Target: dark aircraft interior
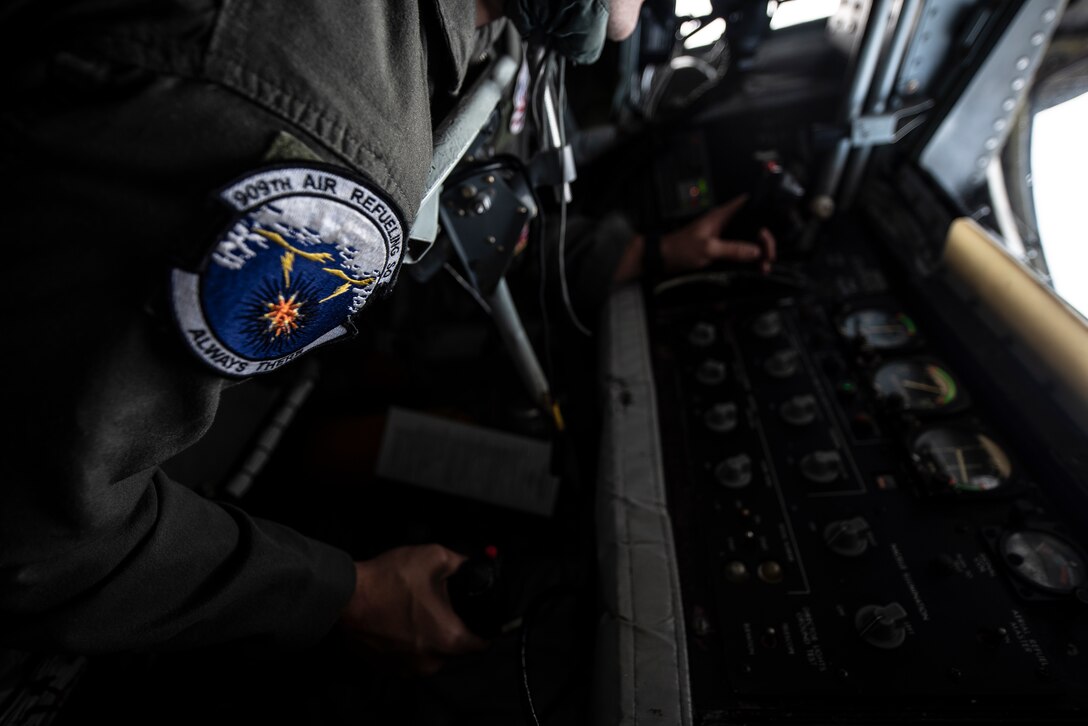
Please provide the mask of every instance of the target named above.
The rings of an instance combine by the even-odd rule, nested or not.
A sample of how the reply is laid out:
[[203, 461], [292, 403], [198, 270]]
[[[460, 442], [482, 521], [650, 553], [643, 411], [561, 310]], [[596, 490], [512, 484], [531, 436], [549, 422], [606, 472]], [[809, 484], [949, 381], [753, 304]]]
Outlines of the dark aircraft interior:
[[[0, 684], [0, 723], [597, 724], [1088, 724], [1088, 304], [1078, 309], [1076, 259], [1058, 245], [1088, 245], [1074, 202], [1086, 202], [1088, 108], [1088, 0], [657, 0], [644, 5], [638, 31], [591, 66], [558, 67], [498, 33], [435, 129], [435, 165], [396, 294], [361, 316], [355, 338], [229, 390], [210, 434], [166, 466], [176, 480], [366, 558], [398, 545], [439, 542], [471, 557], [449, 589], [455, 609], [492, 644], [485, 652], [452, 660], [435, 676], [409, 677], [348, 655], [332, 640], [306, 652], [270, 653], [242, 642], [196, 652], [80, 656], [10, 653]], [[770, 228], [779, 252], [773, 268], [726, 263], [607, 289], [587, 228], [618, 212], [651, 241], [744, 192], [750, 196], [725, 236], [744, 240]], [[530, 153], [503, 137], [519, 113]], [[1066, 195], [1063, 222], [1043, 189]]]

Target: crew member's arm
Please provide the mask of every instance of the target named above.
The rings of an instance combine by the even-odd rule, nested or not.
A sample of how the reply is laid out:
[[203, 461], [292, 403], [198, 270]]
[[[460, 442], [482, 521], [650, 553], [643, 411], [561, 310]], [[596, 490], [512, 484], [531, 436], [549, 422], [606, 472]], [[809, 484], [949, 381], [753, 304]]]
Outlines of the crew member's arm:
[[[745, 194], [711, 210], [683, 227], [659, 238], [662, 273], [675, 274], [702, 269], [716, 261], [754, 264], [758, 262], [763, 274], [769, 273], [777, 257], [776, 241], [767, 229], [761, 229], [758, 242], [724, 239], [722, 233], [735, 215], [749, 198]], [[646, 256], [645, 244], [648, 238], [642, 234], [634, 234], [626, 247], [615, 269], [614, 282], [620, 283], [636, 279], [644, 274], [643, 261]]]

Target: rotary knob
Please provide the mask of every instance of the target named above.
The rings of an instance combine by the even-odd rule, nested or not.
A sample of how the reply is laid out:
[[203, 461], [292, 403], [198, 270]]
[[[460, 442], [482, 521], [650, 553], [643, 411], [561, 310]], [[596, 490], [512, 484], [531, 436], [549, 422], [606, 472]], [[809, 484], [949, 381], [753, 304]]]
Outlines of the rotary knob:
[[761, 314], [754, 319], [751, 328], [753, 334], [757, 337], [765, 340], [774, 338], [780, 335], [783, 329], [783, 321], [780, 312], [776, 310], [771, 310]]
[[695, 324], [688, 333], [687, 340], [692, 346], [700, 348], [705, 348], [713, 344], [718, 336], [713, 324], [703, 321]]
[[815, 420], [817, 413], [817, 402], [815, 396], [811, 394], [805, 394], [792, 397], [782, 404], [779, 411], [781, 418], [788, 424], [799, 427], [806, 426]]
[[752, 479], [752, 464], [751, 457], [745, 452], [722, 460], [714, 469], [714, 474], [718, 482], [726, 488], [738, 489], [748, 486]]
[[824, 541], [831, 551], [846, 557], [858, 557], [868, 549], [870, 543], [868, 536], [870, 529], [868, 522], [862, 516], [847, 520], [839, 520], [832, 522], [826, 526], [823, 532]]
[[713, 404], [705, 413], [703, 418], [706, 426], [710, 431], [717, 433], [727, 433], [731, 431], [736, 427], [738, 419], [738, 413], [737, 404], [730, 402]]
[[764, 369], [767, 374], [774, 378], [781, 379], [792, 377], [798, 371], [800, 364], [800, 359], [799, 354], [795, 349], [787, 348], [774, 352], [764, 363]]
[[721, 384], [725, 380], [726, 374], [726, 366], [724, 362], [716, 359], [707, 359], [702, 362], [696, 370], [695, 376], [697, 381], [702, 384], [708, 386]]
[[803, 476], [811, 482], [819, 484], [826, 484], [834, 481], [839, 478], [841, 470], [841, 456], [836, 450], [817, 450], [806, 455], [801, 459], [800, 466]]
[[865, 606], [858, 610], [855, 616], [855, 627], [859, 635], [867, 642], [875, 647], [888, 650], [897, 648], [903, 644], [906, 638], [905, 624], [906, 620], [906, 610], [897, 602], [892, 602], [884, 606], [871, 605]]

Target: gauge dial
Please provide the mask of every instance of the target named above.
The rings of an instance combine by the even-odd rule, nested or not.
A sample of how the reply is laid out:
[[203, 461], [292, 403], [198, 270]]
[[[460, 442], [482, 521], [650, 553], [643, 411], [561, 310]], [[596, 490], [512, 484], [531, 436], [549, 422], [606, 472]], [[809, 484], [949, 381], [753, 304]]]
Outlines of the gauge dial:
[[917, 461], [931, 473], [947, 479], [950, 489], [961, 492], [983, 492], [995, 490], [1008, 483], [1012, 473], [1012, 466], [1009, 458], [1002, 448], [986, 435], [966, 428], [934, 427], [923, 432], [913, 441], [912, 452]]
[[1001, 554], [1008, 566], [1021, 578], [1039, 589], [1049, 593], [1068, 594], [1085, 584], [1086, 570], [1084, 559], [1072, 544], [1054, 534], [1037, 530], [1022, 530], [1006, 535], [1001, 543]]
[[878, 397], [883, 400], [898, 399], [904, 410], [921, 411], [933, 411], [947, 408], [957, 401], [960, 394], [958, 385], [949, 372], [934, 362], [922, 359], [892, 361], [879, 368], [873, 378], [873, 386]]
[[881, 350], [892, 350], [904, 347], [913, 339], [917, 332], [915, 324], [907, 315], [884, 308], [868, 308], [855, 311], [845, 317], [840, 326], [840, 331], [843, 336], [852, 340], [858, 340], [874, 349]]

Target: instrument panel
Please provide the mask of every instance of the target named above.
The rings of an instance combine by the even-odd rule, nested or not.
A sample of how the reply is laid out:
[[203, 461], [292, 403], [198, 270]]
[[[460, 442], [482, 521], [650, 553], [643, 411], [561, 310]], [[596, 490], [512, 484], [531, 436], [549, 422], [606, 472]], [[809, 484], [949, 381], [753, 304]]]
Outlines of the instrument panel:
[[927, 324], [889, 288], [858, 230], [847, 230], [803, 276], [784, 272], [765, 279], [739, 274], [726, 286], [698, 281], [659, 292], [651, 301], [651, 330], [669, 506], [676, 536], [687, 630], [692, 690], [697, 722], [883, 723], [988, 719], [1025, 722], [1083, 722], [1088, 716], [1088, 588], [1084, 540], [1050, 494], [1058, 482], [1042, 481], [1019, 451], [1016, 425], [1000, 415], [1000, 402], [978, 397], [974, 371], [962, 372], [927, 334]]

